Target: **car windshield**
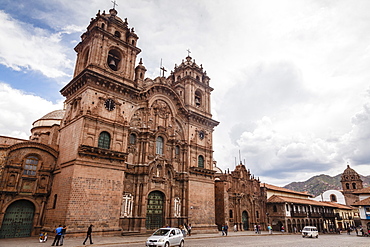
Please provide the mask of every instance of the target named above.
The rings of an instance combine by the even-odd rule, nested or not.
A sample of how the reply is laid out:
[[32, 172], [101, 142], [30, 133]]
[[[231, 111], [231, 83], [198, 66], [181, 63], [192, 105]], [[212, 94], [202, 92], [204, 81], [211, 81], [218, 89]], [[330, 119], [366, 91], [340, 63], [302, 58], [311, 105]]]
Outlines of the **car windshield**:
[[316, 229], [312, 228], [305, 227], [304, 230], [305, 231], [314, 231]]
[[168, 234], [170, 230], [171, 229], [161, 229], [157, 230], [157, 231], [153, 233], [153, 235], [160, 236], [164, 236]]

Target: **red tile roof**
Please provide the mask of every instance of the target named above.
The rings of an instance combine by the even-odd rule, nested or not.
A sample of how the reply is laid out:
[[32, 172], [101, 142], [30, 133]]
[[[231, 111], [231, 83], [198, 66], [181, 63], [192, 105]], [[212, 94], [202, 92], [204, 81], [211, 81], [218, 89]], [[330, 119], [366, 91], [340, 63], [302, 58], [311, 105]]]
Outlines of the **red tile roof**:
[[351, 205], [358, 206], [370, 206], [370, 197], [366, 198], [366, 199], [356, 202], [353, 204]]
[[353, 191], [354, 194], [370, 194], [370, 187], [365, 187], [367, 188], [364, 188], [356, 190]]
[[260, 185], [261, 187], [265, 187], [270, 190], [279, 191], [289, 193], [295, 194], [302, 195], [309, 197], [313, 197], [314, 196], [307, 193], [309, 192], [301, 192], [295, 191], [281, 187], [279, 187], [277, 186], [264, 183], [261, 183]]
[[283, 196], [273, 195], [266, 201], [269, 203], [290, 203], [301, 204], [312, 205], [330, 207], [342, 209], [352, 210], [353, 209], [349, 206], [332, 202], [327, 202], [319, 201], [308, 199], [296, 198]]

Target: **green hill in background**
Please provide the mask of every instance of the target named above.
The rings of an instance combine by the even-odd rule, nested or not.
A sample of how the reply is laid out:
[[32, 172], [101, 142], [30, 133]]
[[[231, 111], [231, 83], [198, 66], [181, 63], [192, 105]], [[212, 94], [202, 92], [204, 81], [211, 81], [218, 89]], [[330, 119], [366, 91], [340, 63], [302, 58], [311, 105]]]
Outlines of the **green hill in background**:
[[[332, 177], [328, 175], [322, 174], [317, 176], [312, 177], [306, 181], [302, 182], [293, 182], [283, 187], [285, 188], [296, 191], [303, 192], [307, 191], [310, 194], [316, 196], [320, 195], [323, 192], [327, 190], [342, 190], [342, 187], [340, 182], [342, 173]], [[361, 178], [363, 182], [363, 187], [368, 187], [370, 183], [370, 176], [364, 176], [360, 175]]]

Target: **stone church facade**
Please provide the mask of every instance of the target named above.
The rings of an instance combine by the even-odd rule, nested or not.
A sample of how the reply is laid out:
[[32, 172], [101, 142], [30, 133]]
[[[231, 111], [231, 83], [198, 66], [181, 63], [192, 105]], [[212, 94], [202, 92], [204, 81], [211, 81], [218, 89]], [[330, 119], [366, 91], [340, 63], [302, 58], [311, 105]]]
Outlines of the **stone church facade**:
[[242, 163], [239, 163], [232, 172], [216, 173], [215, 184], [216, 213], [216, 223], [219, 229], [225, 224], [238, 231], [254, 230], [254, 225], [259, 225], [261, 229], [266, 230], [267, 226], [266, 204], [267, 200], [266, 190], [261, 186], [261, 182], [250, 173]]
[[[154, 79], [145, 78], [146, 69], [141, 59], [136, 63], [140, 50], [137, 45], [139, 38], [133, 28], [128, 28], [128, 22], [118, 17], [115, 8], [107, 13], [97, 13], [81, 37], [81, 41], [75, 48], [77, 59], [73, 78], [60, 92], [65, 98], [65, 109], [48, 114], [34, 123], [29, 141], [0, 136], [0, 188], [1, 192], [0, 209], [0, 238], [33, 235], [43, 230], [51, 231], [59, 224], [67, 225], [69, 234], [82, 234], [91, 223], [95, 226], [94, 231], [103, 234], [119, 234], [123, 232], [143, 232], [167, 225], [177, 226], [189, 222], [197, 232], [215, 230], [215, 203], [212, 134], [218, 122], [212, 119], [210, 101], [212, 89], [206, 71], [189, 56], [173, 69], [168, 77], [163, 75]], [[20, 225], [15, 225], [14, 217], [19, 217]]]

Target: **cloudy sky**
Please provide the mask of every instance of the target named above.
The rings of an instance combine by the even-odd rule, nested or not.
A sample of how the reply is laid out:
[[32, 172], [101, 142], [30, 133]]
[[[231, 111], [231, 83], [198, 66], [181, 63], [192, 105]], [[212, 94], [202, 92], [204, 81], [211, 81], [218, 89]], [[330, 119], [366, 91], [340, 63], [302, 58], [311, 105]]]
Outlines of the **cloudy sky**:
[[[348, 164], [361, 174], [370, 176], [370, 12], [370, 1], [351, 0], [319, 1], [281, 0], [195, 0], [191, 1], [175, 0], [117, 0], [118, 15], [122, 18], [128, 18], [129, 26], [134, 28], [140, 38], [138, 44], [142, 51], [139, 55], [148, 70], [146, 75], [151, 78], [159, 76], [160, 60], [169, 71], [186, 57], [188, 48], [197, 64], [202, 64], [211, 78], [213, 118], [221, 122], [214, 132], [214, 157], [221, 170], [233, 169], [240, 156], [252, 173], [264, 182], [282, 186], [293, 181], [304, 181], [312, 176], [321, 174], [336, 175], [342, 172]], [[112, 6], [111, 0], [76, 0], [72, 1], [56, 0], [0, 0], [0, 135], [28, 139], [32, 122], [49, 112], [63, 107], [63, 99], [58, 91], [72, 78], [76, 55], [73, 49], [80, 40], [80, 36], [99, 9], [108, 11]]]

